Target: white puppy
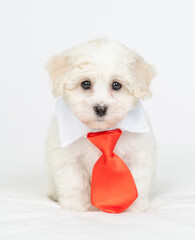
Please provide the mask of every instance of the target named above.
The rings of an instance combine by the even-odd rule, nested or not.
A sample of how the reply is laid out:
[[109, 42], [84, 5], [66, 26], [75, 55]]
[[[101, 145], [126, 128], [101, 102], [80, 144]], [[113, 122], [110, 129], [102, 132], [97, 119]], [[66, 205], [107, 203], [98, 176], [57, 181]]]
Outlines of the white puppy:
[[[154, 75], [154, 71], [151, 65], [145, 62], [141, 56], [126, 47], [120, 43], [103, 38], [89, 41], [67, 50], [61, 54], [52, 58], [48, 63], [47, 66], [52, 82], [54, 95], [62, 98], [79, 120], [91, 129], [97, 129], [102, 130], [113, 128], [132, 110], [136, 107], [140, 99], [146, 98], [151, 95], [149, 88], [150, 82]], [[66, 209], [80, 211], [87, 211], [97, 209], [91, 204], [90, 193], [90, 186], [92, 170], [95, 163], [101, 155], [100, 150], [93, 145], [87, 138], [81, 137], [64, 147], [61, 147], [59, 123], [56, 114], [52, 118], [46, 143], [46, 156], [50, 178], [50, 197], [58, 202]], [[152, 180], [155, 150], [155, 142], [151, 131], [140, 133], [136, 133], [124, 131], [117, 144], [114, 151], [126, 164], [129, 168], [134, 178], [138, 192], [138, 197], [128, 210], [141, 211], [147, 208], [149, 203], [149, 194]], [[69, 128], [75, 128], [70, 124]]]

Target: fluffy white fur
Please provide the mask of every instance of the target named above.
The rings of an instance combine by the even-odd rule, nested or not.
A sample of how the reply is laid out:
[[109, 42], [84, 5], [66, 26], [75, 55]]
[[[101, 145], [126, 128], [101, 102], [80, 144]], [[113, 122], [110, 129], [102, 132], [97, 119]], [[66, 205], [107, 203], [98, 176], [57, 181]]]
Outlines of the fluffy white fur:
[[[149, 88], [150, 82], [154, 75], [154, 71], [151, 65], [145, 62], [143, 58], [120, 43], [103, 38], [90, 41], [67, 50], [61, 54], [52, 58], [47, 65], [53, 87], [53, 92], [55, 96], [63, 95], [64, 99], [70, 106], [72, 110], [81, 122], [94, 129], [105, 129], [113, 127], [121, 120], [122, 120], [129, 111], [135, 107], [139, 98], [145, 98], [151, 95]], [[48, 165], [50, 184], [50, 197], [60, 203], [63, 208], [70, 210], [82, 211], [97, 210], [91, 203], [90, 196], [90, 186], [92, 170], [95, 163], [102, 153], [86, 138], [81, 138], [64, 148], [60, 148], [60, 144], [57, 120], [55, 114], [51, 122], [46, 143], [46, 157]], [[141, 211], [149, 207], [149, 196], [154, 168], [155, 144], [154, 138], [152, 132], [144, 133], [136, 133], [124, 132], [120, 138], [114, 150], [116, 154], [120, 156], [130, 169], [135, 180], [138, 191], [138, 198], [127, 210]], [[95, 114], [94, 107], [96, 104], [108, 106], [108, 110], [106, 115], [100, 118]], [[91, 81], [93, 87], [88, 90], [84, 90], [81, 86], [81, 82], [87, 79]], [[122, 88], [117, 91], [112, 89], [112, 81], [117, 81], [122, 84]]]

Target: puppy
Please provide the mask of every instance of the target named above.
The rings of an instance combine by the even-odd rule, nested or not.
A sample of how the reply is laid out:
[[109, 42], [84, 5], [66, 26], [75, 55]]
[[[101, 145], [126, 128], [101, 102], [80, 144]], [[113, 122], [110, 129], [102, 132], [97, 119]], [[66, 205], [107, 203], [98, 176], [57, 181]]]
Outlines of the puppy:
[[[141, 99], [151, 96], [149, 85], [154, 75], [154, 71], [152, 66], [144, 61], [142, 57], [136, 53], [120, 43], [103, 38], [92, 40], [69, 49], [59, 55], [54, 57], [47, 63], [46, 67], [49, 73], [52, 83], [54, 96], [59, 97], [71, 110], [79, 121], [90, 129], [99, 130], [113, 129], [126, 117], [128, 113], [134, 110]], [[54, 200], [58, 201], [62, 207], [69, 210], [81, 211], [98, 210], [91, 204], [90, 191], [90, 185], [93, 166], [101, 155], [100, 150], [93, 145], [88, 139], [82, 136], [63, 147], [61, 145], [59, 121], [56, 113], [51, 121], [46, 142], [46, 158], [48, 165], [48, 169], [50, 184], [50, 191], [49, 196]], [[125, 163], [129, 168], [134, 178], [138, 192], [138, 197], [132, 205], [126, 211], [142, 211], [148, 208], [149, 204], [149, 196], [154, 169], [155, 143], [152, 131], [142, 132], [138, 132], [124, 131], [115, 147], [114, 151]], [[78, 126], [73, 126], [70, 123], [67, 130], [73, 131]]]

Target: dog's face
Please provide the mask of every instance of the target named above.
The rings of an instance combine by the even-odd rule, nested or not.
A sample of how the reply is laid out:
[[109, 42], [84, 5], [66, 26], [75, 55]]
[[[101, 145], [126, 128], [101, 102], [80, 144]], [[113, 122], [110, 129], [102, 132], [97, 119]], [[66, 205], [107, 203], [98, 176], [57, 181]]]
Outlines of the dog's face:
[[122, 45], [122, 44], [104, 39], [96, 39], [67, 50], [62, 54], [51, 59], [47, 66], [53, 85], [54, 93], [56, 96], [63, 95], [66, 100], [79, 120], [91, 128], [96, 129], [105, 129], [114, 127], [117, 123], [123, 119], [130, 110], [134, 108], [139, 98], [143, 98], [150, 94], [149, 88], [149, 84], [154, 74], [152, 67], [143, 60], [139, 55]]

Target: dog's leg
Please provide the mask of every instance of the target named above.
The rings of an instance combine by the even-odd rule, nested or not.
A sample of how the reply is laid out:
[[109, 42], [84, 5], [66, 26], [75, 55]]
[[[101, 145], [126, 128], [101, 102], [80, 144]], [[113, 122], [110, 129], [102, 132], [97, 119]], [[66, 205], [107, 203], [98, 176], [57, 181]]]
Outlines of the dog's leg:
[[127, 209], [128, 211], [141, 212], [149, 208], [150, 200], [150, 193], [153, 179], [154, 169], [154, 155], [152, 154], [153, 155], [147, 157], [149, 159], [146, 159], [146, 155], [142, 157], [145, 159], [141, 159], [141, 156], [138, 161], [130, 166], [131, 172], [134, 178], [136, 185], [138, 193], [138, 196], [134, 203]]
[[81, 159], [74, 158], [69, 152], [64, 149], [57, 149], [59, 150], [54, 150], [48, 155], [51, 169], [55, 184], [57, 199], [60, 204], [64, 209], [76, 211], [88, 211], [95, 210], [91, 203], [90, 194], [90, 180], [89, 175], [87, 171], [83, 165]]
[[150, 204], [149, 198], [151, 187], [153, 176], [153, 168], [152, 164], [145, 166], [141, 164], [133, 164], [135, 165], [131, 166], [131, 171], [134, 177], [138, 193], [138, 196], [134, 203], [129, 207], [128, 211], [141, 212], [149, 208], [149, 202]]
[[89, 211], [94, 210], [94, 208], [91, 203], [90, 196], [90, 182], [89, 177], [87, 171], [84, 171], [83, 167], [78, 164], [78, 160], [74, 160], [76, 161], [71, 161], [71, 163], [65, 165], [56, 171], [55, 176], [55, 180], [57, 188], [58, 200], [62, 207], [68, 210], [83, 211]]
[[[152, 184], [154, 180], [154, 174], [155, 152], [155, 144], [151, 138], [151, 144], [150, 144], [145, 148], [140, 146], [139, 149], [142, 149], [138, 151], [138, 150], [134, 151], [134, 158], [132, 163], [130, 162], [127, 164], [130, 169], [135, 181], [138, 192], [138, 197], [135, 201], [128, 209], [128, 211], [141, 212], [149, 208], [150, 200], [150, 195]], [[144, 147], [147, 144], [143, 144]]]
[[50, 183], [49, 193], [49, 197], [59, 202], [63, 208], [71, 210], [80, 211], [85, 211], [92, 210], [96, 209], [92, 206], [90, 196], [90, 178], [88, 173], [85, 168], [85, 164], [82, 165], [82, 158], [79, 159], [77, 153], [80, 146], [80, 142], [76, 143], [79, 145], [72, 145], [67, 148], [61, 148], [59, 138], [57, 120], [55, 116], [54, 116], [51, 122], [46, 143], [45, 156], [48, 168], [49, 177]]

